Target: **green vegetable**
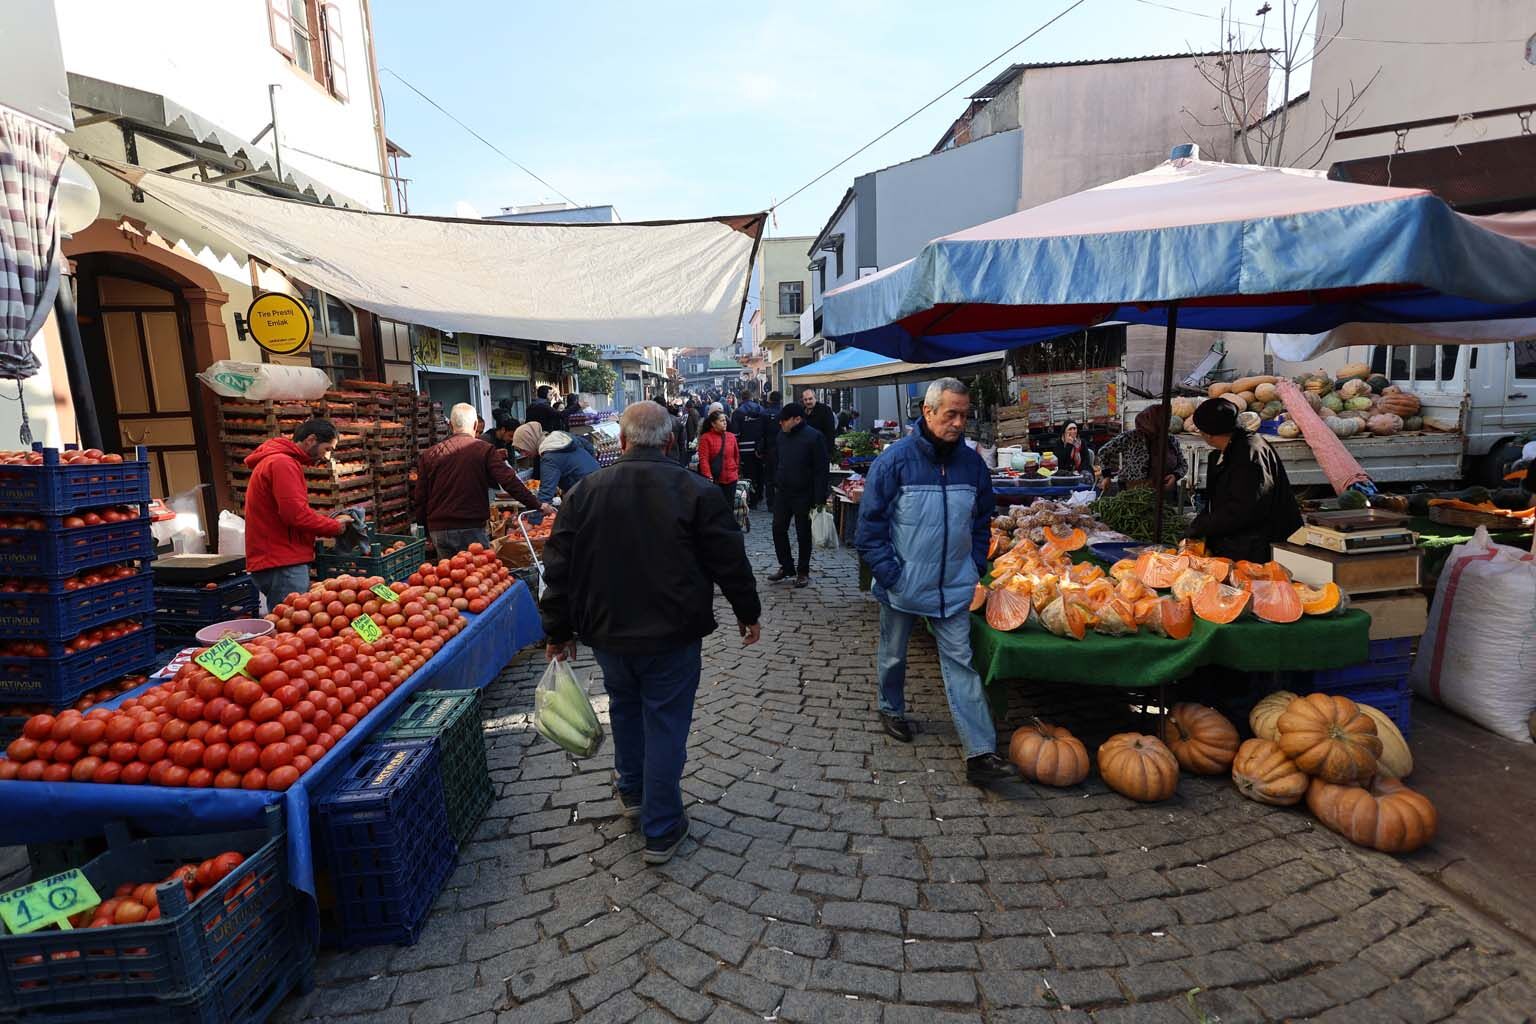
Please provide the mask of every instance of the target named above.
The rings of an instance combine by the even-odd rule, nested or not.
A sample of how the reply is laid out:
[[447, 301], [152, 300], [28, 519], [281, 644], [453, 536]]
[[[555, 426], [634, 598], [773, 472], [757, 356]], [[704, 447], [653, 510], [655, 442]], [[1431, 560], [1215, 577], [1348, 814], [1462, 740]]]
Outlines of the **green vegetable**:
[[[539, 733], [572, 754], [583, 757], [593, 755], [601, 744], [602, 733], [595, 723], [589, 725], [586, 714], [583, 710], [587, 703], [585, 698], [573, 684], [569, 684], [569, 690], [562, 690], [558, 681], [556, 690], [535, 689], [534, 725]], [[579, 702], [572, 699], [571, 691], [580, 698]]]
[[835, 438], [835, 442], [838, 446], [851, 449], [853, 456], [871, 456], [877, 454], [873, 435], [867, 431], [853, 431]]
[[1339, 508], [1345, 510], [1358, 510], [1367, 508], [1367, 499], [1364, 494], [1356, 490], [1351, 489], [1344, 492], [1338, 499]]
[[1168, 545], [1175, 545], [1181, 536], [1184, 524], [1174, 505], [1165, 501], [1163, 531], [1161, 538], [1153, 538], [1155, 515], [1156, 492], [1152, 487], [1129, 488], [1116, 495], [1099, 499], [1089, 507], [1097, 519], [1111, 529], [1137, 540], [1146, 542], [1155, 541]]

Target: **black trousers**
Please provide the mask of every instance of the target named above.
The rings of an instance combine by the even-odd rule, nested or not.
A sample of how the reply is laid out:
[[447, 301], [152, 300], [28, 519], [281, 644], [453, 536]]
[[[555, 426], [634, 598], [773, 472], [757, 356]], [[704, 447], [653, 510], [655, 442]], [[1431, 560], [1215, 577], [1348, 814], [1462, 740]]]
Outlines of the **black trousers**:
[[[773, 535], [776, 554], [781, 568], [787, 572], [793, 570], [799, 575], [809, 575], [812, 546], [812, 539], [810, 519], [811, 502], [807, 499], [789, 495], [780, 490], [774, 495], [773, 512]], [[793, 517], [797, 536], [799, 555], [798, 563], [792, 563], [788, 528]]]
[[764, 496], [764, 469], [762, 461], [757, 454], [743, 453], [740, 457], [740, 467], [741, 477], [749, 481], [753, 487], [749, 501], [750, 508], [757, 509]]

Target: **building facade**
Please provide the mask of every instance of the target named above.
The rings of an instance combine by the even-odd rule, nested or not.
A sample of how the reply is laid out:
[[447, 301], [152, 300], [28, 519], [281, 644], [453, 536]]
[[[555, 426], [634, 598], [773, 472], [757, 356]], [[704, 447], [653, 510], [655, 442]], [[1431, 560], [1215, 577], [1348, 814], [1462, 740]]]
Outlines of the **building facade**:
[[801, 343], [800, 321], [812, 300], [813, 275], [807, 266], [805, 250], [813, 240], [809, 235], [763, 239], [759, 253], [757, 310], [762, 336], [753, 341], [762, 357], [761, 364], [770, 390], [783, 388], [783, 373], [814, 361], [815, 356], [809, 347]]

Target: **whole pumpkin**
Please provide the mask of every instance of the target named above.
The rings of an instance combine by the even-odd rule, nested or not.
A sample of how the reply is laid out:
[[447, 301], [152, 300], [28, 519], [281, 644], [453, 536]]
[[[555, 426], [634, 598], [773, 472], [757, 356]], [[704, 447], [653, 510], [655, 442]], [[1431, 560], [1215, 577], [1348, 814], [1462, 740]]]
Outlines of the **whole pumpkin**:
[[1083, 781], [1089, 772], [1089, 757], [1085, 745], [1066, 728], [1046, 723], [1038, 718], [1014, 731], [1009, 746], [1009, 758], [1029, 780], [1051, 786], [1064, 787], [1075, 785]]
[[1290, 691], [1282, 690], [1270, 694], [1259, 701], [1250, 712], [1248, 720], [1253, 735], [1261, 739], [1275, 740], [1278, 734], [1277, 723], [1280, 716], [1298, 695]]
[[1162, 724], [1162, 738], [1184, 770], [1201, 775], [1223, 774], [1231, 768], [1239, 743], [1238, 732], [1230, 721], [1213, 708], [1196, 703], [1178, 703], [1169, 711]]
[[1375, 773], [1383, 747], [1372, 719], [1363, 713], [1353, 701], [1341, 696], [1314, 693], [1291, 702], [1277, 721], [1277, 743], [1305, 773], [1336, 784], [1366, 783]]
[[1435, 807], [1427, 798], [1390, 777], [1377, 777], [1369, 788], [1332, 784], [1314, 777], [1305, 795], [1308, 808], [1325, 826], [1359, 845], [1388, 853], [1409, 853], [1431, 841], [1436, 834], [1438, 818]]
[[1113, 735], [1101, 745], [1097, 753], [1097, 762], [1100, 775], [1111, 788], [1125, 796], [1143, 802], [1154, 802], [1170, 798], [1177, 791], [1179, 764], [1171, 751], [1157, 737], [1131, 732]]
[[1289, 806], [1300, 802], [1306, 794], [1310, 780], [1280, 748], [1277, 743], [1266, 739], [1248, 739], [1239, 747], [1232, 765], [1232, 778], [1239, 792], [1247, 798], [1272, 806]]
[[1412, 773], [1414, 762], [1409, 746], [1397, 726], [1384, 712], [1365, 704], [1358, 704], [1360, 710], [1373, 720], [1377, 729], [1377, 734], [1383, 745], [1383, 750], [1378, 760], [1378, 771], [1400, 779], [1408, 777]]

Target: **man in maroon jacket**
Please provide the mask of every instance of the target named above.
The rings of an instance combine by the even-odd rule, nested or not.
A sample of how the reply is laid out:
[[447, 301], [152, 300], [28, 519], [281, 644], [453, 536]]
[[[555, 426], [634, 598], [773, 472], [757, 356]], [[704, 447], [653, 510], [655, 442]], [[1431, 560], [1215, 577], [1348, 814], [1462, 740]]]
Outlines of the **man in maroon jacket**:
[[452, 436], [420, 453], [415, 498], [416, 519], [425, 525], [440, 558], [448, 558], [468, 548], [471, 543], [488, 543], [486, 527], [490, 507], [489, 490], [497, 485], [529, 509], [540, 509], [548, 514], [555, 510], [532, 494], [507, 463], [505, 453], [476, 436], [477, 413], [471, 405], [461, 402], [449, 412]]
[[309, 567], [315, 556], [315, 537], [334, 537], [341, 534], [352, 518], [344, 514], [332, 519], [311, 509], [303, 468], [325, 459], [336, 444], [337, 430], [327, 419], [309, 419], [299, 426], [291, 440], [282, 436], [267, 440], [243, 461], [252, 471], [245, 504], [246, 530], [246, 565], [270, 609], [291, 593], [306, 591], [310, 586]]

